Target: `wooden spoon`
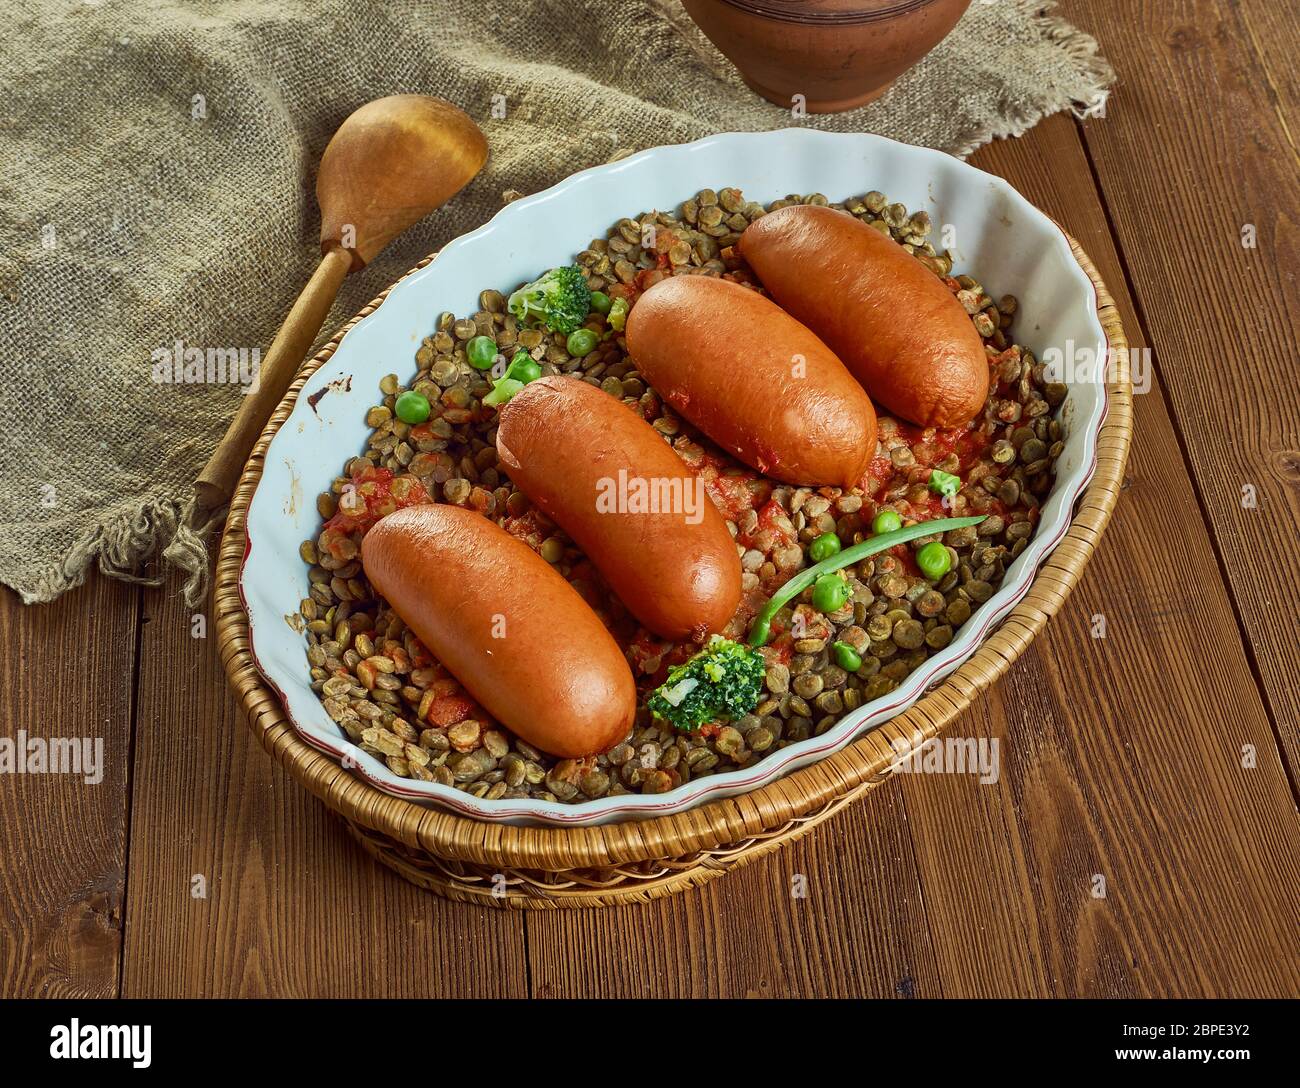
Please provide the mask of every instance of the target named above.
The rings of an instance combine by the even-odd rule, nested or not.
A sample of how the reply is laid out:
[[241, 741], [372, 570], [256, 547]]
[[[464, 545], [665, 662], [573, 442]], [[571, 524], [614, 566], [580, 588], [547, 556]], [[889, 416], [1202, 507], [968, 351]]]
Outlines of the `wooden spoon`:
[[485, 135], [464, 112], [442, 99], [416, 95], [397, 95], [370, 102], [352, 113], [336, 132], [323, 153], [316, 185], [317, 200], [322, 212], [320, 264], [289, 313], [261, 363], [258, 390], [245, 396], [228, 430], [196, 481], [192, 526], [201, 527], [230, 500], [249, 453], [275, 406], [280, 402], [321, 327], [345, 276], [366, 266], [397, 235], [450, 199], [478, 173], [488, 156]]

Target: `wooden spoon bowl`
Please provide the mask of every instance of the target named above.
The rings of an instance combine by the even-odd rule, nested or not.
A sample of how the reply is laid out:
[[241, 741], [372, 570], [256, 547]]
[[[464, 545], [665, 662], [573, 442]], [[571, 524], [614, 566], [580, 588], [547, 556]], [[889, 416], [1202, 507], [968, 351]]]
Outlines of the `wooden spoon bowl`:
[[369, 263], [396, 236], [454, 196], [479, 170], [487, 158], [487, 144], [482, 132], [464, 112], [444, 100], [418, 95], [397, 95], [370, 102], [351, 114], [328, 144], [321, 159], [316, 188], [317, 200], [322, 212], [321, 239], [322, 254], [339, 245], [354, 257], [353, 271]]
[[370, 102], [352, 113], [334, 134], [322, 157], [315, 190], [322, 213], [320, 265], [295, 303], [260, 365], [257, 390], [244, 397], [232, 423], [196, 482], [190, 525], [204, 528], [227, 503], [258, 434], [281, 399], [315, 339], [347, 273], [363, 268], [396, 236], [450, 199], [479, 172], [489, 152], [484, 134], [464, 112], [444, 100], [416, 95], [397, 95]]

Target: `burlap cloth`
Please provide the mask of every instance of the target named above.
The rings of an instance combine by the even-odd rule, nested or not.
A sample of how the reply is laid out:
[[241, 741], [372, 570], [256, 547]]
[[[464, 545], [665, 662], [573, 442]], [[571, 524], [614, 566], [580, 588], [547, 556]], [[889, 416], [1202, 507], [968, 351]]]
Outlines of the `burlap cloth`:
[[[325, 334], [425, 255], [493, 214], [507, 189], [531, 192], [632, 149], [687, 140], [718, 131], [790, 126], [791, 114], [756, 97], [672, 0], [428, 0], [402, 5], [353, 0], [42, 0], [29, 4], [3, 0], [0, 9], [0, 407], [6, 441], [0, 469], [0, 578], [30, 603], [51, 599], [82, 580], [91, 562], [112, 576], [155, 582], [170, 562], [185, 569], [187, 594], [196, 601], [208, 569], [203, 541], [181, 528], [192, 481], [239, 403], [237, 385], [151, 381], [156, 348], [265, 347], [318, 260], [314, 167], [332, 132], [351, 111], [369, 99], [400, 91], [436, 94], [459, 104], [484, 128], [492, 150], [487, 168], [456, 200], [403, 236], [366, 270], [347, 279]], [[964, 155], [991, 138], [1019, 134], [1052, 111], [1098, 109], [1112, 76], [1093, 41], [1035, 2], [976, 0], [953, 34], [877, 103], [849, 113], [802, 119], [811, 128], [866, 130]], [[505, 118], [493, 116], [494, 96], [504, 96]]]

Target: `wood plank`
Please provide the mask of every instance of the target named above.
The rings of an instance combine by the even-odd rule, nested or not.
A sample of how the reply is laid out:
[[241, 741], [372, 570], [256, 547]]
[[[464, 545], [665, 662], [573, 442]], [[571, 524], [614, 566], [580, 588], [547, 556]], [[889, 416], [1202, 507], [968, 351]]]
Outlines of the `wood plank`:
[[1274, 114], [1286, 143], [1285, 151], [1294, 159], [1300, 155], [1297, 145], [1300, 135], [1300, 71], [1295, 63], [1295, 52], [1300, 43], [1300, 28], [1293, 12], [1284, 5], [1253, 1], [1235, 9], [1239, 24], [1259, 62], [1260, 91]]
[[[904, 792], [945, 992], [950, 995], [1171, 996], [1294, 994], [1300, 975], [1294, 941], [1300, 836], [1286, 777], [1159, 386], [1139, 397], [1129, 486], [1086, 576], [1066, 607], [984, 703], [955, 724], [953, 734], [998, 737], [1005, 757], [1001, 782], [983, 788], [960, 776], [907, 776]], [[1077, 133], [1067, 117], [1041, 124], [1028, 140], [999, 142], [976, 154], [975, 164], [1006, 177], [1081, 240], [1116, 296], [1135, 347], [1143, 344]], [[1241, 769], [1239, 752], [1248, 743], [1259, 753], [1255, 770]], [[1094, 615], [1107, 617], [1107, 638], [1090, 637]], [[1215, 667], [1204, 669], [1198, 647], [1215, 646]], [[1092, 877], [1106, 877], [1107, 898], [1092, 898]]]
[[[1300, 35], [1293, 8], [1263, 0], [1126, 4], [1123, 31], [1104, 35], [1103, 47], [1122, 75], [1104, 122], [1085, 125], [1084, 135], [1141, 309], [1201, 506], [1207, 512], [1218, 561], [1225, 571], [1295, 784], [1300, 775], [1300, 604], [1300, 402], [1296, 382], [1300, 328], [1300, 255], [1294, 214], [1300, 203], [1300, 157], [1296, 152], [1298, 105], [1294, 58]], [[1099, 29], [1113, 22], [1115, 6], [1102, 0], [1069, 0], [1066, 13]], [[1255, 248], [1243, 246], [1242, 230], [1249, 224], [1258, 233]], [[1209, 641], [1206, 660], [1217, 665], [1218, 645]], [[1242, 505], [1246, 488], [1254, 489], [1255, 506]]]
[[[595, 910], [534, 913], [528, 916], [528, 949], [535, 997], [936, 997], [942, 994], [898, 786], [889, 782], [792, 845], [695, 890], [647, 904]], [[795, 877], [806, 878], [807, 898], [794, 898]]]
[[87, 584], [46, 605], [24, 606], [9, 589], [0, 590], [0, 707], [1, 736], [15, 742], [21, 729], [34, 738], [89, 738], [102, 740], [102, 779], [90, 785], [83, 773], [0, 774], [0, 934], [0, 997], [113, 997], [118, 991], [125, 867], [132, 683], [138, 594], [137, 588], [92, 575]]
[[[408, 884], [371, 860], [347, 835], [341, 822], [283, 771], [255, 742], [229, 690], [210, 639], [191, 638], [192, 615], [174, 590], [148, 596], [142, 640], [123, 992], [129, 997], [519, 997], [526, 992], [523, 921], [517, 913], [495, 912], [442, 900]], [[193, 898], [194, 876], [205, 878], [207, 898]]]

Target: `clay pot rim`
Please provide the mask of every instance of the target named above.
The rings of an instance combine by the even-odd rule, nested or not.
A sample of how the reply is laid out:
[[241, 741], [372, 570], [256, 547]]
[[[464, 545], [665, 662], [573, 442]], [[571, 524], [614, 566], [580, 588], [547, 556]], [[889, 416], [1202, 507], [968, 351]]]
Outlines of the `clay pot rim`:
[[714, 0], [757, 18], [807, 25], [852, 25], [888, 19], [910, 14], [939, 2], [939, 0], [900, 0], [879, 8], [824, 11], [807, 11], [800, 0]]

